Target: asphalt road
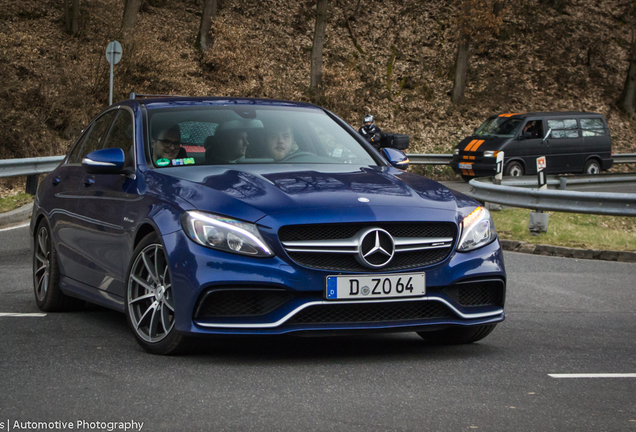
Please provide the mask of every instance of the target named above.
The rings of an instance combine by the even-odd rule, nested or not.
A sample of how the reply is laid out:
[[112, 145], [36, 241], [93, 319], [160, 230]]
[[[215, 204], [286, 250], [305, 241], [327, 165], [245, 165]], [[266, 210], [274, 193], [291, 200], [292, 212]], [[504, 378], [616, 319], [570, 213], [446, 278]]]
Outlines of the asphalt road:
[[[325, 338], [220, 339], [201, 342], [202, 348], [189, 356], [163, 357], [144, 354], [129, 331], [123, 315], [93, 306], [81, 312], [0, 318], [0, 432], [17, 421], [144, 421], [143, 431], [562, 431], [615, 431], [636, 430], [636, 377], [557, 379], [548, 374], [581, 373], [636, 373], [636, 264], [579, 260], [507, 253], [505, 258], [509, 277], [506, 321], [479, 344], [453, 347], [425, 347], [415, 334]], [[0, 312], [29, 313], [38, 312], [33, 299], [27, 228], [0, 232]]]

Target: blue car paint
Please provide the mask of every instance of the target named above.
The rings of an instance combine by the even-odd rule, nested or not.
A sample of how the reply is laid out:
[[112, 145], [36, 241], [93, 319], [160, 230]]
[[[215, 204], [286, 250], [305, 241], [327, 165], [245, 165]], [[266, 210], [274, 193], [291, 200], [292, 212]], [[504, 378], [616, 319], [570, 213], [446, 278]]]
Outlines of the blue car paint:
[[[41, 183], [35, 203], [31, 231], [43, 217], [55, 226], [52, 233], [57, 242], [65, 235], [65, 251], [58, 249], [58, 254], [70, 257], [65, 263], [81, 262], [81, 249], [93, 250], [83, 265], [101, 275], [101, 283], [94, 277], [91, 286], [66, 275], [78, 273], [77, 264], [61, 265], [62, 291], [123, 312], [127, 269], [140, 232], [148, 227], [158, 233], [170, 263], [171, 281], [178, 290], [175, 296], [176, 331], [192, 334], [276, 334], [302, 330], [300, 326], [290, 327], [247, 329], [202, 327], [193, 321], [194, 308], [202, 293], [212, 287], [276, 287], [311, 292], [318, 298], [323, 298], [326, 276], [335, 272], [305, 268], [294, 263], [283, 250], [276, 234], [279, 227], [288, 224], [308, 224], [338, 222], [371, 222], [394, 219], [398, 209], [401, 221], [420, 221], [424, 212], [428, 221], [454, 221], [457, 227], [456, 243], [459, 238], [461, 220], [477, 207], [478, 203], [431, 180], [390, 167], [379, 154], [348, 125], [331, 113], [327, 113], [378, 158], [378, 166], [326, 165], [254, 165], [244, 169], [216, 166], [152, 169], [147, 164], [144, 111], [148, 109], [193, 104], [269, 104], [318, 109], [310, 104], [264, 101], [220, 100], [204, 101], [196, 99], [176, 102], [171, 100], [153, 102], [141, 107], [137, 101], [124, 101], [118, 105], [130, 107], [134, 115], [136, 172], [122, 180], [120, 175], [94, 175], [94, 191], [104, 191], [119, 181], [122, 205], [109, 223], [99, 220], [95, 209], [79, 210], [78, 200], [86, 198], [81, 185], [90, 175], [73, 167], [67, 175], [78, 184], [60, 193], [55, 181], [63, 170], [63, 166], [50, 173]], [[184, 211], [195, 210], [211, 212], [258, 224], [261, 233], [276, 255], [269, 258], [253, 258], [210, 249], [195, 243], [183, 231], [180, 219]], [[497, 278], [507, 282], [500, 243], [496, 241], [474, 251], [463, 253], [454, 250], [443, 262], [425, 268], [428, 292], [436, 293], [436, 287], [444, 287], [460, 281], [479, 278]], [[312, 330], [379, 329], [409, 329], [423, 326], [393, 324], [312, 326]], [[502, 321], [504, 317], [502, 309], [499, 314], [472, 319], [447, 319], [427, 321], [426, 325], [439, 324], [475, 325]], [[267, 318], [276, 321], [303, 302], [297, 299]], [[97, 238], [84, 237], [90, 231], [117, 238], [116, 247]], [[96, 261], [112, 255], [118, 250], [117, 265], [97, 267]], [[62, 201], [64, 212], [43, 210], [60, 206]], [[356, 199], [362, 196], [370, 200], [362, 204]], [[468, 312], [455, 304], [455, 309], [463, 313]]]

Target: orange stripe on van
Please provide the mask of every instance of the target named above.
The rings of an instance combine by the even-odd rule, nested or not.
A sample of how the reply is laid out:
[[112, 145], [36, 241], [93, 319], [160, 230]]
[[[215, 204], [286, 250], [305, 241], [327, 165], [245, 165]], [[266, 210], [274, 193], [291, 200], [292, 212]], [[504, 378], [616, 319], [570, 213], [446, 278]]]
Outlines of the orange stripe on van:
[[475, 151], [479, 148], [482, 143], [483, 145], [484, 140], [481, 140], [479, 141], [472, 147], [471, 151]]
[[485, 140], [473, 140], [465, 150], [470, 152], [471, 151], [475, 151], [484, 141]]
[[470, 147], [476, 142], [477, 142], [477, 140], [473, 140], [465, 147], [464, 151], [470, 151]]
[[520, 115], [523, 113], [508, 113], [506, 114], [500, 114], [499, 117], [510, 117], [516, 115]]

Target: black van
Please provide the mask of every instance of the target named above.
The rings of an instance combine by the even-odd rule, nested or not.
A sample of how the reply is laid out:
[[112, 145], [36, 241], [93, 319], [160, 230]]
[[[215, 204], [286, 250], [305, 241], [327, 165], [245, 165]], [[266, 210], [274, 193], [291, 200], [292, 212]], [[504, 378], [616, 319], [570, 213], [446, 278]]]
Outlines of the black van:
[[470, 136], [461, 141], [454, 150], [453, 159], [450, 165], [454, 171], [467, 181], [475, 177], [496, 175], [496, 157], [500, 150], [504, 152], [503, 176], [516, 176], [536, 174], [536, 157], [546, 156], [546, 173], [552, 174], [569, 173], [579, 173], [596, 174], [611, 167], [613, 163], [611, 151], [611, 138], [605, 118], [601, 114], [581, 112], [552, 112], [550, 113], [517, 113], [494, 115], [490, 117]]

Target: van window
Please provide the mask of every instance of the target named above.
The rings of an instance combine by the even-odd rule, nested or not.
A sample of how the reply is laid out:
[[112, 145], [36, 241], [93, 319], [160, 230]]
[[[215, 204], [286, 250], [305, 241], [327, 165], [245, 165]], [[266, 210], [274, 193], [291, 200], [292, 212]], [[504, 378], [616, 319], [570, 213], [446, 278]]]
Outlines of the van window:
[[577, 121], [576, 119], [560, 119], [556, 120], [547, 120], [549, 130], [552, 129], [551, 137], [555, 139], [566, 138], [577, 138], [579, 137]]
[[584, 119], [580, 119], [582, 134], [583, 137], [598, 136], [603, 136], [607, 135], [607, 131], [603, 123], [602, 119], [598, 118], [592, 118]]
[[512, 137], [515, 133], [522, 121], [521, 119], [505, 117], [493, 117], [485, 121], [482, 125], [478, 127], [473, 135], [482, 136]]

